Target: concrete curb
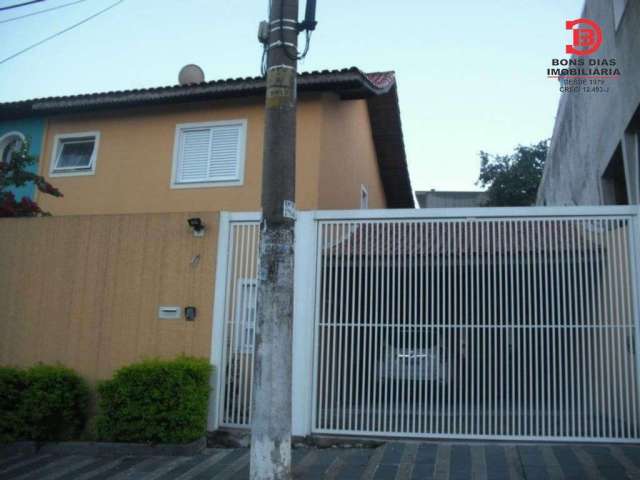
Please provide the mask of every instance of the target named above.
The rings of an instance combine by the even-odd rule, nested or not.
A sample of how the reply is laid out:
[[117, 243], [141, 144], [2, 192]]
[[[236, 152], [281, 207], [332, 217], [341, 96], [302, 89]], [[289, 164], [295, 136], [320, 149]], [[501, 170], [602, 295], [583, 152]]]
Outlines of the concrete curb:
[[14, 454], [33, 454], [38, 453], [42, 454], [65, 455], [106, 456], [191, 456], [201, 453], [206, 447], [206, 440], [204, 436], [188, 444], [159, 444], [155, 445], [131, 443], [99, 442], [48, 442], [39, 445], [35, 442], [18, 442], [1, 447], [0, 452], [3, 456]]

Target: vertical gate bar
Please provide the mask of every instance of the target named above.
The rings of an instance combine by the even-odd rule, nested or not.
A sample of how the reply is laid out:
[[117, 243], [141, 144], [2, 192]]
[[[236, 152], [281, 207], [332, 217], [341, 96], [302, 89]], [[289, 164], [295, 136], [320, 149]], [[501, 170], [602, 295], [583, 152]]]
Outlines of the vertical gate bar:
[[221, 360], [218, 375], [220, 379], [218, 383], [220, 390], [219, 398], [220, 400], [217, 410], [218, 423], [223, 426], [226, 422], [227, 388], [226, 365], [228, 361], [228, 349], [227, 344], [228, 328], [227, 324], [230, 306], [229, 298], [230, 294], [229, 284], [230, 272], [234, 255], [233, 230], [233, 224], [227, 219], [227, 250], [226, 264], [221, 268], [225, 269], [226, 274], [224, 278], [224, 292], [222, 326]]
[[533, 294], [532, 298], [533, 306], [533, 315], [534, 353], [534, 393], [535, 397], [532, 401], [535, 405], [533, 409], [535, 417], [535, 435], [538, 436], [542, 435], [541, 428], [541, 417], [540, 394], [541, 390], [540, 367], [540, 357], [541, 337], [542, 329], [540, 328], [539, 307], [539, 301], [541, 290], [540, 286], [539, 267], [539, 253], [540, 249], [539, 222], [535, 219], [531, 224], [532, 257], [532, 261], [531, 265], [533, 277]]
[[373, 259], [374, 253], [371, 233], [376, 224], [372, 222], [362, 222], [360, 226], [361, 236], [359, 243], [360, 255], [361, 255], [359, 288], [363, 289], [363, 295], [358, 302], [359, 311], [362, 312], [360, 323], [364, 323], [360, 330], [367, 334], [362, 340], [362, 362], [365, 367], [359, 369], [360, 373], [366, 380], [361, 382], [361, 394], [356, 404], [362, 412], [359, 430], [374, 431], [371, 420], [373, 406], [371, 401], [374, 387], [373, 383], [374, 375], [371, 363], [372, 355], [372, 340], [374, 333], [373, 319], [377, 306], [375, 301], [376, 291], [373, 283], [374, 267]]
[[[242, 406], [243, 418], [242, 424], [250, 424], [249, 418], [250, 412], [250, 403], [248, 403], [248, 398], [250, 394], [250, 390], [251, 378], [248, 373], [253, 360], [253, 355], [254, 337], [248, 338], [250, 334], [255, 328], [255, 323], [252, 329], [246, 328], [244, 334], [244, 340], [243, 345], [251, 345], [251, 352], [243, 352], [243, 357], [242, 370], [244, 374], [243, 389], [243, 404]], [[248, 276], [250, 280], [248, 289], [250, 297], [248, 301], [253, 309], [254, 292], [253, 281], [254, 277], [253, 264], [253, 260], [255, 252], [254, 231], [254, 225], [249, 225], [248, 230], [249, 243]], [[251, 319], [247, 317], [246, 321], [249, 322]]]
[[570, 312], [570, 348], [572, 378], [571, 391], [571, 406], [572, 412], [571, 419], [572, 423], [571, 428], [573, 437], [579, 436], [576, 429], [576, 412], [578, 415], [578, 422], [580, 413], [579, 404], [579, 399], [576, 405], [576, 393], [579, 383], [579, 376], [576, 367], [575, 357], [578, 353], [578, 347], [575, 342], [577, 337], [577, 315], [578, 317], [576, 288], [578, 284], [578, 280], [576, 277], [576, 260], [575, 237], [575, 229], [576, 221], [572, 220], [569, 224], [570, 226], [571, 248], [571, 280], [570, 289], [571, 293]]
[[236, 289], [234, 297], [236, 301], [236, 311], [233, 319], [234, 323], [234, 336], [232, 349], [234, 353], [233, 371], [234, 391], [232, 410], [233, 423], [239, 424], [241, 413], [239, 407], [241, 403], [241, 375], [239, 368], [241, 354], [240, 350], [242, 337], [241, 330], [243, 326], [245, 309], [243, 308], [242, 301], [244, 300], [243, 281], [245, 277], [246, 259], [246, 225], [243, 224], [239, 229], [240, 247], [238, 275], [235, 279], [235, 287]]
[[434, 257], [436, 261], [435, 268], [435, 280], [436, 290], [435, 305], [436, 315], [434, 319], [437, 350], [437, 369], [438, 367], [435, 396], [436, 407], [435, 428], [436, 432], [442, 433], [441, 423], [442, 419], [442, 406], [441, 397], [443, 388], [441, 388], [442, 382], [440, 376], [445, 374], [444, 355], [442, 347], [442, 338], [440, 328], [443, 307], [442, 284], [442, 241], [441, 237], [443, 225], [439, 223], [434, 223], [433, 226], [436, 232], [436, 241], [437, 257], [434, 251]]
[[457, 301], [458, 297], [457, 284], [457, 265], [458, 261], [457, 238], [457, 222], [450, 222], [452, 231], [450, 241], [452, 245], [452, 249], [450, 253], [450, 267], [451, 281], [450, 285], [452, 289], [450, 293], [451, 297], [451, 310], [450, 314], [449, 327], [452, 341], [450, 346], [452, 367], [452, 373], [450, 382], [451, 388], [451, 409], [450, 416], [451, 420], [450, 429], [450, 433], [455, 434], [459, 433], [457, 429], [457, 410], [456, 406], [457, 400], [457, 382], [458, 378], [457, 371], [457, 356], [458, 350], [457, 339], [459, 334], [457, 312]]
[[585, 270], [585, 294], [587, 301], [585, 308], [587, 314], [584, 321], [585, 325], [586, 343], [587, 371], [588, 397], [589, 413], [587, 421], [588, 429], [588, 436], [592, 438], [597, 437], [595, 423], [596, 419], [595, 412], [594, 394], [595, 382], [594, 378], [595, 372], [595, 358], [593, 323], [596, 313], [595, 301], [594, 260], [593, 250], [594, 246], [592, 222], [586, 220], [584, 228], [584, 241], [587, 246], [584, 260]]
[[[241, 329], [238, 336], [238, 343], [236, 356], [237, 358], [237, 377], [239, 382], [238, 389], [238, 394], [237, 423], [241, 424], [244, 423], [244, 393], [247, 379], [243, 367], [243, 363], [245, 355], [244, 348], [246, 340], [246, 328], [248, 320], [247, 313], [248, 315], [247, 303], [250, 299], [247, 298], [247, 290], [244, 286], [244, 281], [240, 285], [239, 297], [243, 300], [239, 303], [242, 307], [239, 313], [240, 323], [237, 327]], [[246, 279], [248, 267], [248, 253], [250, 246], [249, 230], [250, 226], [246, 224], [243, 228], [243, 235], [244, 251], [242, 257], [241, 278]]]
[[516, 368], [517, 372], [516, 376], [517, 380], [517, 436], [525, 436], [524, 425], [524, 421], [522, 409], [523, 391], [523, 382], [527, 380], [523, 372], [522, 342], [523, 340], [523, 317], [522, 319], [523, 305], [522, 294], [524, 290], [523, 267], [524, 250], [523, 231], [522, 221], [518, 220], [515, 222], [517, 235], [516, 240], [517, 247], [516, 280], [516, 315], [515, 319], [516, 325]]
[[498, 421], [500, 414], [498, 403], [498, 374], [499, 370], [497, 364], [499, 355], [498, 350], [498, 342], [500, 329], [497, 317], [497, 268], [496, 245], [496, 221], [491, 221], [491, 251], [492, 255], [490, 272], [492, 281], [491, 285], [492, 289], [491, 326], [490, 330], [492, 339], [491, 358], [491, 375], [493, 387], [492, 412], [493, 412], [493, 426], [492, 435], [498, 436]]
[[465, 350], [464, 348], [465, 358], [464, 370], [465, 398], [464, 434], [469, 436], [470, 432], [469, 425], [470, 376], [469, 368], [470, 352], [469, 329], [470, 320], [469, 307], [469, 224], [467, 220], [463, 223], [464, 231], [464, 305], [464, 313], [462, 322], [465, 326], [464, 330], [465, 334]]
[[[401, 264], [400, 272], [401, 276], [400, 280], [401, 284], [401, 295], [400, 299], [401, 303], [400, 318], [400, 333], [401, 351], [406, 355], [408, 351], [408, 343], [407, 302], [408, 293], [407, 276], [407, 222], [400, 222], [402, 243], [400, 260]], [[406, 358], [401, 363], [401, 386], [400, 393], [401, 401], [400, 432], [407, 433], [407, 421], [408, 417], [407, 406], [407, 381], [408, 375]]]
[[[354, 325], [356, 321], [354, 314], [354, 298], [356, 293], [354, 283], [355, 264], [357, 256], [354, 251], [356, 245], [352, 245], [352, 239], [357, 231], [358, 223], [350, 223], [348, 231], [347, 249], [349, 253], [348, 260], [348, 264], [347, 297], [346, 306], [348, 313], [346, 320], [349, 322], [345, 325], [345, 332], [348, 337], [349, 343], [349, 347], [347, 347], [347, 339], [345, 339], [345, 351], [348, 350], [345, 355], [345, 381], [348, 382], [348, 397], [346, 396], [347, 389], [345, 385], [345, 398], [348, 398], [345, 412], [347, 419], [346, 428], [352, 431], [354, 414], [353, 405], [353, 386], [354, 382], [353, 373], [353, 367], [355, 362], [354, 353]], [[346, 374], [347, 364], [349, 371], [348, 377]]]
[[338, 298], [339, 260], [338, 255], [340, 246], [339, 242], [340, 238], [340, 224], [332, 224], [333, 234], [332, 251], [332, 276], [333, 292], [332, 296], [333, 312], [331, 319], [331, 324], [328, 329], [327, 333], [331, 343], [331, 376], [329, 380], [330, 392], [330, 398], [327, 398], [326, 412], [328, 428], [337, 430], [335, 400], [337, 388], [336, 381], [336, 365], [337, 361], [336, 352], [336, 346], [338, 339], [338, 320], [339, 316], [338, 303]]
[[629, 348], [629, 340], [633, 333], [633, 291], [634, 285], [630, 278], [632, 271], [632, 257], [629, 246], [629, 239], [633, 229], [633, 219], [626, 218], [625, 223], [627, 235], [623, 238], [625, 270], [624, 281], [626, 313], [626, 317], [624, 329], [624, 339], [623, 350], [625, 354], [626, 361], [624, 366], [626, 379], [627, 425], [627, 438], [636, 438], [635, 427], [636, 423], [634, 387], [634, 372], [631, 352]]
[[603, 232], [605, 227], [602, 220], [598, 220], [598, 249], [597, 268], [598, 316], [595, 320], [594, 325], [594, 331], [597, 332], [598, 342], [598, 352], [599, 356], [598, 363], [598, 379], [597, 390], [600, 392], [598, 405], [599, 425], [599, 437], [603, 438], [607, 436], [606, 418], [603, 412], [606, 412], [606, 391], [604, 365], [604, 335], [605, 331], [602, 325], [606, 307], [606, 285], [604, 282], [604, 275], [602, 263], [602, 258], [606, 251], [606, 244]]
[[640, 273], [639, 264], [640, 257], [638, 253], [638, 239], [640, 239], [640, 229], [639, 227], [640, 217], [637, 209], [636, 212], [630, 220], [630, 226], [628, 238], [628, 243], [630, 250], [630, 259], [629, 263], [630, 277], [630, 293], [632, 300], [632, 318], [630, 319], [632, 323], [632, 350], [635, 361], [633, 366], [634, 368], [632, 377], [634, 382], [633, 396], [634, 400], [633, 418], [634, 422], [633, 428], [634, 438], [638, 438], [638, 405], [640, 397], [640, 382], [638, 377], [640, 374], [640, 355], [638, 351], [640, 347], [640, 318], [639, 277]]
[[[426, 329], [425, 322], [425, 300], [426, 302], [424, 276], [425, 268], [424, 247], [425, 249], [424, 236], [425, 221], [418, 223], [416, 246], [416, 253], [418, 264], [418, 280], [417, 293], [419, 297], [419, 306], [417, 323], [419, 334], [418, 349], [424, 356], [420, 358], [419, 365], [419, 379], [426, 371], [426, 362], [428, 349], [425, 344]], [[423, 434], [426, 432], [425, 421], [425, 413], [424, 409], [426, 402], [424, 385], [426, 385], [428, 381], [425, 374], [418, 386], [419, 390], [418, 395], [418, 402], [420, 414], [418, 426], [418, 431]]]
[[620, 434], [620, 423], [623, 414], [621, 400], [622, 374], [620, 360], [621, 353], [619, 342], [619, 327], [622, 322], [621, 302], [623, 301], [620, 295], [620, 291], [621, 285], [619, 281], [619, 274], [622, 269], [619, 256], [619, 234], [621, 226], [620, 220], [612, 219], [613, 227], [612, 231], [613, 237], [613, 259], [612, 263], [616, 265], [616, 269], [613, 273], [614, 304], [615, 314], [611, 330], [612, 352], [612, 367], [614, 391], [614, 416], [613, 423], [614, 425], [613, 436], [618, 438]]
[[435, 237], [434, 227], [435, 223], [431, 222], [426, 224], [428, 228], [429, 253], [429, 293], [428, 344], [430, 347], [430, 365], [429, 369], [430, 373], [429, 380], [429, 433], [432, 434], [436, 432], [435, 415], [435, 403], [438, 398], [434, 396], [437, 383], [434, 379], [434, 370], [436, 367], [435, 363], [440, 360], [437, 351], [437, 344], [434, 340], [436, 336], [433, 326], [435, 322], [434, 310], [437, 315], [435, 295], [437, 291], [434, 287], [435, 281], [434, 271], [435, 263], [434, 241]]
[[553, 247], [554, 251], [553, 262], [554, 260], [554, 294], [553, 299], [554, 303], [553, 334], [552, 340], [553, 360], [553, 368], [554, 376], [553, 380], [554, 392], [554, 436], [563, 436], [561, 425], [562, 416], [560, 412], [559, 398], [561, 394], [561, 388], [559, 379], [560, 369], [559, 359], [561, 352], [559, 333], [561, 305], [560, 263], [560, 259], [558, 239], [558, 231], [559, 221], [553, 221], [554, 230], [553, 228], [554, 243]]
[[505, 408], [505, 397], [506, 365], [505, 346], [507, 335], [507, 331], [505, 323], [504, 306], [504, 294], [503, 290], [504, 282], [504, 223], [501, 219], [497, 224], [497, 237], [498, 241], [497, 248], [498, 253], [496, 266], [497, 270], [498, 320], [498, 330], [499, 334], [498, 339], [499, 354], [498, 358], [499, 374], [499, 394], [498, 398], [499, 410], [499, 414], [498, 435], [506, 435], [505, 424], [506, 415]]
[[[567, 261], [566, 254], [567, 250], [566, 237], [566, 222], [562, 219], [560, 222], [560, 261], [561, 269], [560, 273], [561, 281], [561, 302], [562, 306], [560, 328], [559, 329], [562, 341], [562, 354], [560, 359], [561, 365], [560, 371], [564, 373], [566, 379], [570, 374], [568, 368], [567, 352], [568, 352], [566, 327], [567, 323], [567, 284], [566, 265]], [[568, 386], [569, 382], [564, 380], [562, 391], [562, 436], [568, 436], [569, 414], [568, 409]]]
[[[353, 266], [357, 269], [357, 276], [354, 272], [354, 278], [357, 278], [357, 292], [355, 304], [355, 310], [353, 314], [353, 322], [355, 325], [355, 362], [355, 375], [356, 379], [354, 400], [351, 408], [355, 410], [354, 428], [358, 431], [366, 431], [370, 429], [365, 425], [363, 415], [368, 414], [365, 410], [363, 380], [366, 376], [367, 370], [367, 366], [365, 361], [364, 344], [362, 350], [362, 358], [360, 352], [360, 346], [361, 342], [365, 342], [369, 335], [369, 324], [366, 320], [366, 316], [361, 308], [363, 302], [362, 295], [362, 268], [364, 260], [370, 255], [370, 251], [363, 251], [362, 244], [362, 238], [369, 223], [361, 221], [357, 223], [355, 231], [357, 235], [354, 240], [354, 246], [356, 252], [357, 264]], [[370, 297], [366, 296], [365, 305], [369, 303]], [[357, 248], [355, 246], [357, 240]]]
[[346, 360], [345, 356], [346, 352], [346, 335], [345, 330], [346, 318], [348, 315], [347, 307], [348, 297], [348, 259], [347, 240], [349, 236], [350, 225], [344, 221], [341, 225], [342, 228], [340, 238], [341, 246], [340, 269], [340, 313], [338, 327], [339, 334], [338, 337], [338, 389], [337, 400], [338, 424], [337, 428], [344, 431], [346, 422], [345, 403], [345, 394], [346, 386], [345, 382], [346, 374]]
[[611, 383], [612, 371], [611, 358], [612, 352], [610, 346], [610, 335], [611, 323], [614, 315], [612, 311], [613, 309], [613, 300], [611, 266], [610, 258], [612, 254], [611, 240], [612, 228], [610, 220], [606, 220], [606, 234], [605, 238], [606, 246], [607, 290], [607, 300], [606, 298], [607, 312], [606, 318], [607, 324], [603, 325], [604, 330], [606, 367], [607, 399], [607, 407], [606, 412], [608, 420], [607, 425], [607, 437], [611, 439], [613, 430], [612, 414], [613, 399], [611, 390]]
[[628, 264], [622, 256], [622, 243], [621, 239], [624, 226], [624, 221], [618, 218], [616, 233], [616, 264], [618, 265], [616, 278], [617, 290], [618, 321], [616, 325], [615, 334], [616, 338], [617, 366], [618, 391], [617, 395], [619, 411], [619, 417], [616, 423], [617, 427], [616, 437], [619, 438], [625, 436], [625, 425], [627, 421], [625, 395], [626, 389], [626, 384], [624, 375], [625, 367], [623, 359], [624, 351], [624, 346], [621, 337], [624, 330], [625, 318], [625, 312], [624, 305], [625, 301], [623, 272]]
[[586, 375], [587, 363], [585, 357], [585, 349], [586, 351], [584, 322], [585, 316], [585, 301], [586, 297], [584, 289], [584, 273], [583, 269], [584, 255], [583, 236], [584, 228], [583, 220], [578, 220], [575, 227], [578, 231], [577, 240], [577, 245], [578, 291], [577, 295], [578, 299], [578, 312], [576, 324], [576, 336], [581, 358], [576, 360], [579, 364], [581, 375], [581, 379], [579, 391], [580, 399], [579, 397], [578, 435], [585, 438], [587, 435], [585, 427], [587, 423], [587, 414]]
[[488, 368], [487, 361], [487, 340], [488, 334], [487, 330], [488, 320], [488, 274], [487, 270], [488, 266], [488, 243], [487, 239], [488, 235], [488, 225], [486, 221], [481, 221], [481, 228], [482, 234], [481, 238], [482, 260], [481, 287], [481, 300], [482, 316], [480, 329], [481, 333], [481, 352], [482, 374], [482, 424], [481, 433], [488, 436], [488, 421], [489, 411], [487, 399]]
[[527, 288], [525, 297], [527, 306], [526, 319], [526, 346], [528, 359], [527, 372], [529, 379], [526, 400], [526, 408], [528, 420], [527, 425], [527, 436], [533, 436], [534, 432], [535, 418], [534, 419], [535, 411], [533, 410], [534, 386], [533, 380], [534, 374], [534, 364], [532, 348], [533, 342], [533, 337], [535, 333], [532, 313], [533, 307], [533, 294], [532, 273], [531, 250], [531, 220], [525, 221], [526, 274], [526, 280]]
[[447, 236], [446, 249], [447, 254], [446, 261], [446, 276], [447, 282], [445, 287], [446, 295], [446, 313], [445, 322], [443, 327], [446, 334], [447, 370], [446, 395], [447, 410], [446, 419], [446, 434], [452, 434], [452, 367], [452, 330], [451, 326], [453, 322], [452, 315], [452, 255], [453, 251], [452, 246], [452, 241], [451, 222], [446, 222], [446, 232]]
[[382, 411], [384, 415], [383, 420], [383, 431], [387, 432], [390, 423], [389, 418], [389, 400], [388, 371], [390, 359], [390, 350], [389, 345], [390, 335], [389, 326], [391, 322], [389, 314], [390, 308], [389, 288], [391, 264], [389, 244], [389, 223], [384, 223], [384, 247], [383, 251], [385, 256], [384, 291], [385, 307], [384, 319], [382, 323], [384, 326], [383, 332], [384, 336], [384, 349], [383, 364], [385, 372], [384, 378], [384, 408]]
[[[620, 328], [619, 333], [620, 347], [619, 351], [622, 356], [621, 376], [624, 371], [624, 383], [625, 393], [623, 398], [625, 410], [624, 417], [625, 420], [622, 426], [625, 439], [630, 437], [631, 408], [629, 366], [629, 357], [626, 343], [629, 320], [631, 316], [629, 313], [630, 300], [630, 286], [628, 281], [629, 263], [629, 257], [627, 251], [627, 235], [622, 236], [622, 227], [619, 234], [619, 252], [620, 264], [624, 265], [624, 269], [620, 269], [621, 280], [622, 308], [622, 314], [623, 322]], [[626, 233], [629, 229], [629, 220], [621, 220], [621, 224]]]
[[313, 384], [312, 407], [312, 425], [314, 429], [324, 428], [321, 422], [321, 416], [318, 410], [322, 408], [322, 400], [324, 393], [324, 383], [323, 376], [325, 359], [324, 358], [324, 348], [322, 326], [325, 322], [326, 308], [326, 294], [327, 290], [326, 279], [326, 224], [321, 222], [315, 222], [318, 226], [317, 235], [318, 235], [316, 256], [317, 267], [316, 268], [316, 291], [315, 295], [316, 313], [314, 319], [314, 354], [315, 358], [314, 363], [312, 386]]
[[550, 411], [549, 407], [550, 401], [550, 391], [549, 387], [550, 371], [549, 342], [550, 344], [549, 329], [549, 297], [548, 293], [550, 288], [548, 258], [548, 247], [547, 243], [549, 232], [548, 223], [545, 219], [539, 222], [540, 232], [540, 238], [541, 246], [540, 255], [541, 283], [540, 299], [541, 305], [540, 309], [541, 313], [542, 342], [544, 343], [544, 361], [545, 371], [540, 373], [547, 376], [544, 384], [541, 407], [544, 414], [544, 418], [542, 427], [544, 436], [550, 436]]
[[[418, 298], [415, 292], [416, 285], [415, 276], [416, 264], [415, 259], [416, 253], [415, 222], [409, 222], [409, 285], [409, 303], [411, 314], [411, 334], [410, 347], [413, 352], [418, 352], [417, 347], [418, 340], [416, 334], [416, 307]], [[416, 434], [416, 423], [417, 397], [416, 386], [419, 376], [419, 371], [417, 367], [420, 361], [420, 357], [414, 357], [413, 361], [411, 364], [411, 376], [412, 380], [410, 384], [412, 388], [412, 419], [411, 432]]]
[[[382, 340], [381, 332], [379, 332], [382, 315], [382, 307], [381, 284], [380, 280], [381, 272], [380, 239], [380, 223], [374, 223], [369, 233], [372, 250], [376, 254], [372, 254], [370, 270], [373, 269], [374, 274], [373, 278], [374, 284], [374, 302], [375, 308], [373, 317], [370, 321], [373, 329], [373, 365], [369, 356], [370, 371], [374, 372], [373, 385], [375, 389], [372, 393], [373, 398], [370, 397], [369, 403], [371, 409], [375, 404], [376, 411], [380, 412], [380, 382], [375, 380], [379, 377], [379, 372], [377, 366], [379, 361], [378, 346], [378, 342]], [[371, 420], [373, 427], [376, 431], [380, 430], [379, 414], [374, 416], [371, 411]]]
[[438, 293], [437, 303], [438, 309], [437, 326], [438, 344], [441, 358], [442, 380], [438, 382], [438, 406], [437, 410], [438, 416], [438, 433], [445, 433], [445, 415], [446, 409], [444, 400], [445, 398], [446, 379], [447, 373], [446, 356], [445, 333], [442, 327], [444, 323], [444, 317], [446, 312], [445, 295], [445, 256], [446, 248], [444, 224], [438, 224], [438, 279], [437, 277]]
[[509, 432], [512, 436], [516, 434], [515, 403], [515, 397], [516, 389], [515, 384], [516, 380], [515, 347], [515, 300], [514, 296], [515, 291], [514, 287], [515, 283], [514, 274], [515, 261], [516, 257], [514, 246], [514, 221], [507, 221], [507, 225], [509, 233], [509, 286], [507, 290], [509, 301], [509, 357], [510, 380], [509, 387], [509, 407], [510, 427]]
[[[238, 239], [238, 230], [241, 225], [233, 225], [233, 232], [234, 254], [234, 262], [233, 273], [230, 277], [231, 287], [230, 285], [231, 295], [230, 299], [231, 313], [227, 320], [229, 323], [229, 342], [228, 346], [229, 356], [229, 363], [226, 367], [227, 382], [233, 381], [232, 375], [233, 367], [235, 360], [235, 353], [234, 349], [236, 308], [235, 301], [237, 292], [236, 290], [238, 271], [238, 260], [241, 255], [237, 255]], [[233, 397], [234, 393], [227, 390], [228, 396], [228, 401], [226, 417], [229, 418], [228, 423], [234, 424], [235, 420], [233, 416]]]
[[[255, 350], [255, 318], [254, 316], [252, 328], [248, 332], [252, 337], [247, 341], [251, 346], [250, 354], [245, 356], [245, 360], [244, 371], [248, 373], [245, 383], [245, 403], [244, 407], [246, 423], [250, 425], [251, 411], [251, 405], [253, 377], [253, 369]], [[250, 231], [250, 247], [249, 277], [253, 282], [256, 277], [257, 240], [257, 225], [252, 225]], [[251, 295], [251, 302], [254, 313], [257, 299], [257, 286], [253, 287], [253, 283], [250, 289]]]

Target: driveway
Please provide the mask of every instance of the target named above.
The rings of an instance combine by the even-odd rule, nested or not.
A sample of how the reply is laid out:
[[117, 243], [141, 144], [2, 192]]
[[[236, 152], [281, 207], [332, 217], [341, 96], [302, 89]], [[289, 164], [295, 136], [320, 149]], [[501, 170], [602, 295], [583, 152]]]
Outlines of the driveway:
[[[414, 479], [418, 480], [437, 479], [580, 479], [640, 479], [640, 446], [592, 445], [527, 445], [394, 442], [375, 449], [312, 449], [303, 448], [294, 450], [295, 478], [307, 480], [320, 479]], [[248, 449], [209, 449], [201, 454], [191, 457], [96, 457], [77, 455], [59, 456], [49, 455], [15, 456], [0, 458], [0, 479], [77, 480], [122, 479], [141, 480], [239, 480], [248, 478]]]

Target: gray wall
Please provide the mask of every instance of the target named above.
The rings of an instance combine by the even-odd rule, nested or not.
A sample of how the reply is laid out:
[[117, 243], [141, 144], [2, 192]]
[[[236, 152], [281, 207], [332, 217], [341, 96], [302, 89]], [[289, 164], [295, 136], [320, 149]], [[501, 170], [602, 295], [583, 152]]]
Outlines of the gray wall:
[[592, 58], [616, 58], [622, 75], [620, 79], [607, 81], [610, 93], [565, 93], [560, 100], [548, 158], [542, 182], [538, 194], [538, 204], [557, 205], [590, 205], [607, 203], [603, 195], [601, 178], [618, 145], [622, 144], [630, 203], [639, 203], [638, 192], [638, 163], [637, 130], [628, 130], [634, 114], [640, 106], [640, 0], [629, 0], [617, 32], [614, 25], [613, 0], [586, 0], [584, 17], [596, 20], [603, 28], [604, 40], [600, 49]]
[[461, 191], [440, 191], [433, 190], [429, 191], [416, 191], [416, 196], [420, 208], [449, 208], [472, 207], [480, 207], [486, 202], [487, 198], [485, 192]]

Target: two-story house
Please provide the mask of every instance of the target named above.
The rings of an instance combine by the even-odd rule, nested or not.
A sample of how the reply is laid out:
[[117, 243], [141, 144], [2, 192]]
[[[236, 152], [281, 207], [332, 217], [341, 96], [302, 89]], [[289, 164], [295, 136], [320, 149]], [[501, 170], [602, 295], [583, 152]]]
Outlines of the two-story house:
[[[43, 219], [0, 219], [0, 364], [29, 364], [39, 361], [64, 363], [92, 380], [108, 377], [114, 369], [144, 357], [185, 354], [210, 357], [211, 351], [219, 212], [255, 212], [260, 211], [265, 83], [263, 78], [244, 78], [147, 89], [48, 98], [0, 104], [0, 133], [14, 131], [30, 137], [41, 175], [62, 191], [62, 199], [31, 192], [42, 208], [54, 215]], [[395, 76], [390, 72], [369, 74], [353, 69], [300, 74], [297, 125], [296, 206], [297, 210], [380, 208], [410, 208], [414, 205], [404, 148]], [[204, 236], [194, 236], [186, 220], [198, 217], [205, 227]], [[188, 321], [182, 312], [185, 306], [197, 307], [196, 320]]]

